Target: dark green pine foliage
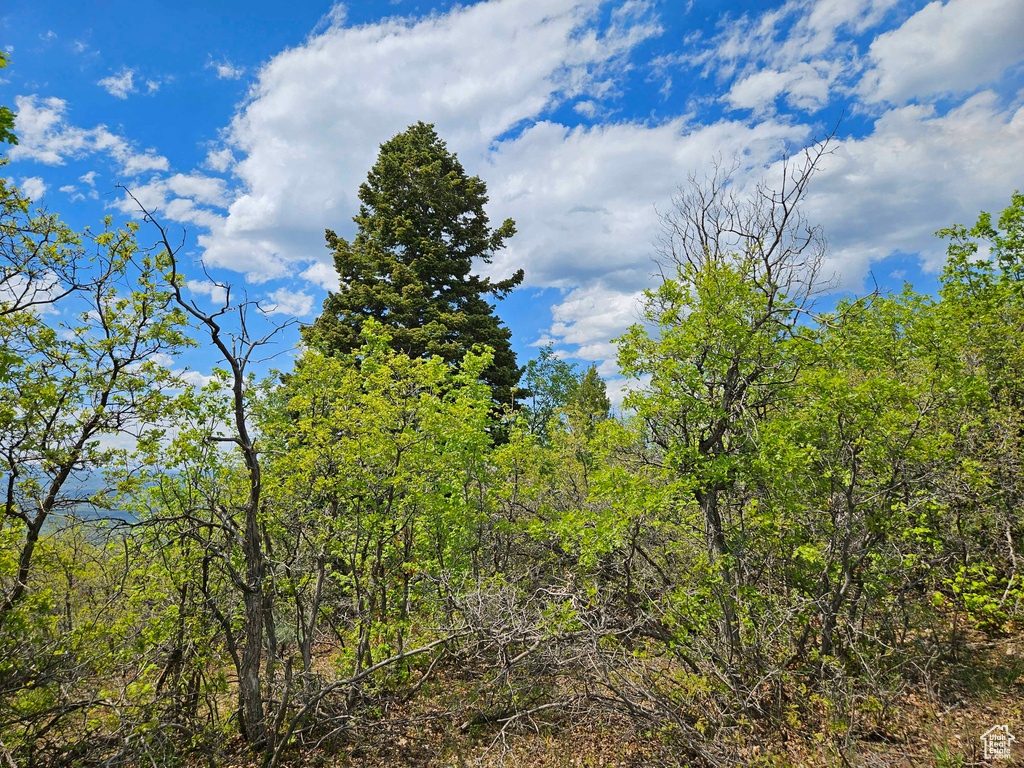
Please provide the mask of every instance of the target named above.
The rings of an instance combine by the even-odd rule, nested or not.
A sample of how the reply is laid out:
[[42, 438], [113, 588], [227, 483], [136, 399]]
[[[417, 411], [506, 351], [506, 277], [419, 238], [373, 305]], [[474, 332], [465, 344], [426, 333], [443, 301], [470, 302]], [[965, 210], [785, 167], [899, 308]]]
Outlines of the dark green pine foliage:
[[340, 288], [325, 299], [323, 313], [306, 333], [307, 342], [327, 352], [348, 353], [361, 347], [360, 331], [366, 318], [374, 318], [390, 329], [394, 349], [414, 357], [435, 355], [455, 364], [475, 345], [487, 345], [494, 350], [494, 364], [483, 374], [497, 403], [510, 403], [521, 373], [509, 342], [511, 332], [498, 318], [486, 297], [502, 298], [523, 280], [523, 270], [498, 283], [471, 273], [475, 259], [487, 263], [516, 231], [511, 218], [492, 230], [483, 206], [487, 203], [486, 185], [478, 176], [468, 176], [454, 153], [450, 153], [431, 125], [420, 122], [383, 144], [366, 182], [359, 187], [360, 211], [354, 218], [359, 230], [351, 243], [327, 229], [326, 236], [340, 279]]

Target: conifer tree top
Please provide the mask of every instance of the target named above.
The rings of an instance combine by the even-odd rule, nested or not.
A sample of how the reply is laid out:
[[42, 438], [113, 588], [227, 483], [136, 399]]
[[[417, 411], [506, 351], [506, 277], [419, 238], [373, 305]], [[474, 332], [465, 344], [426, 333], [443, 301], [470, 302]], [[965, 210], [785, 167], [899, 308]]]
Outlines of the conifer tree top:
[[390, 328], [395, 348], [412, 356], [437, 355], [450, 362], [458, 362], [467, 350], [480, 343], [491, 347], [495, 354], [493, 367], [484, 374], [498, 402], [509, 402], [520, 374], [509, 342], [510, 332], [494, 314], [486, 296], [504, 297], [524, 279], [522, 269], [507, 279], [495, 282], [472, 273], [474, 259], [488, 263], [516, 230], [511, 218], [492, 229], [484, 207], [488, 200], [485, 183], [478, 176], [468, 176], [455, 154], [450, 153], [431, 125], [420, 122], [381, 145], [377, 160], [359, 190], [360, 210], [354, 218], [358, 232], [351, 243], [328, 229], [325, 235], [339, 275], [340, 288], [325, 299], [324, 312], [307, 334], [307, 341], [330, 351], [346, 353], [359, 348], [362, 323], [371, 316]]

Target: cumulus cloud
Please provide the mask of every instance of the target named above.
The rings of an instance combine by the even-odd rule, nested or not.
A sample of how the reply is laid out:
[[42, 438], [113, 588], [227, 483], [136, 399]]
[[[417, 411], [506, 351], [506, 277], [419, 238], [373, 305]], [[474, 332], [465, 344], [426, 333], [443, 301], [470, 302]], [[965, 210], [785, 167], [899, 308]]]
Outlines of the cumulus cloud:
[[927, 98], [938, 94], [969, 92], [998, 78], [1007, 68], [1024, 60], [1024, 8], [1018, 0], [949, 0], [944, 3], [935, 0], [913, 15], [900, 27], [879, 36], [871, 43], [868, 55], [872, 65], [861, 81], [858, 90], [866, 101], [887, 101], [901, 104], [913, 98]]
[[354, 195], [373, 161], [380, 141], [420, 119], [431, 122], [472, 170], [494, 141], [523, 121], [534, 119], [564, 100], [605, 97], [617, 63], [640, 42], [657, 33], [657, 25], [645, 3], [627, 2], [602, 28], [598, 0], [555, 0], [542, 4], [526, 0], [509, 0], [501, 3], [482, 3], [419, 19], [396, 18], [358, 27], [330, 26], [300, 46], [281, 53], [261, 69], [250, 98], [232, 122], [228, 134], [229, 145], [241, 159], [233, 168], [245, 188], [222, 224], [202, 240], [209, 263], [241, 269], [250, 277], [278, 277], [289, 273], [289, 261], [326, 261], [321, 235], [325, 226], [345, 231], [358, 206]]
[[22, 178], [19, 185], [24, 194], [32, 200], [37, 201], [41, 199], [45, 194], [47, 186], [41, 177], [35, 176], [33, 177], [26, 177]]
[[552, 310], [554, 322], [550, 331], [552, 340], [563, 345], [572, 345], [574, 349], [573, 356], [581, 359], [598, 361], [614, 358], [614, 347], [609, 341], [640, 319], [639, 310], [640, 291], [624, 292], [618, 286], [612, 287], [601, 281], [597, 281], [587, 286], [573, 289]]
[[735, 107], [761, 108], [767, 101], [756, 98], [755, 85], [767, 86], [772, 99], [779, 95], [792, 93], [791, 107], [813, 111], [820, 107], [835, 88], [853, 76], [857, 68], [858, 52], [854, 39], [879, 24], [898, 0], [789, 0], [782, 5], [758, 15], [744, 14], [738, 18], [725, 20], [717, 34], [708, 41], [696, 36], [690, 41], [696, 49], [677, 57], [679, 63], [703, 68], [704, 76], [713, 76], [717, 82], [733, 82], [724, 99]]
[[134, 176], [147, 171], [168, 170], [168, 160], [151, 149], [139, 151], [126, 139], [109, 131], [104, 124], [87, 130], [67, 122], [67, 101], [53, 97], [43, 98], [33, 95], [15, 97], [18, 116], [18, 143], [7, 152], [11, 160], [31, 160], [48, 165], [64, 165], [68, 159], [76, 159], [92, 154], [105, 154], [117, 162], [123, 175]]
[[72, 202], [82, 201], [86, 199], [85, 195], [81, 193], [75, 185], [64, 185], [59, 187], [59, 191], [67, 195]]
[[224, 179], [206, 176], [194, 172], [187, 175], [179, 173], [167, 178], [164, 182], [169, 190], [179, 197], [190, 197], [196, 202], [222, 208], [227, 206], [229, 202], [229, 195]]
[[627, 292], [648, 283], [653, 269], [651, 258], [660, 226], [656, 206], [667, 207], [679, 184], [689, 173], [707, 168], [716, 155], [739, 156], [751, 172], [774, 159], [786, 143], [805, 141], [809, 129], [768, 120], [752, 126], [739, 121], [722, 121], [709, 125], [690, 124], [684, 117], [663, 124], [621, 123], [572, 128], [546, 121], [525, 130], [520, 137], [502, 142], [492, 152], [481, 175], [488, 181], [493, 211], [516, 220], [519, 232], [487, 271], [496, 276], [524, 267], [528, 285], [570, 287], [613, 275]]
[[647, 375], [635, 380], [615, 376], [612, 372], [599, 372], [606, 380], [606, 392], [612, 409], [622, 408], [623, 402], [630, 392], [642, 390], [650, 385], [651, 376]]
[[929, 105], [910, 105], [885, 112], [867, 136], [839, 141], [836, 152], [825, 160], [824, 169], [813, 181], [805, 210], [808, 216], [822, 225], [832, 245], [832, 265], [844, 276], [846, 285], [857, 289], [870, 264], [896, 252], [921, 255], [934, 268], [944, 256], [944, 245], [933, 236], [935, 231], [953, 222], [972, 223], [980, 209], [992, 211], [1003, 208], [1024, 177], [1024, 107], [1005, 108], [996, 94], [985, 90], [944, 113]]
[[871, 263], [898, 252], [924, 255], [933, 264], [942, 255], [932, 233], [953, 220], [970, 221], [980, 208], [997, 209], [1024, 176], [1021, 113], [988, 90], [948, 106], [901, 106], [911, 99], [969, 93], [1000, 77], [1007, 69], [1024, 61], [1024, 17], [1018, 0], [951, 0], [931, 2], [891, 30], [875, 32], [892, 14], [894, 0], [790, 0], [780, 7], [728, 21], [714, 39], [697, 42], [687, 61], [728, 87], [723, 98], [732, 108], [749, 110], [757, 119], [773, 113], [779, 98], [791, 109], [809, 111], [829, 106], [838, 112], [837, 97], [853, 98], [854, 109], [867, 107], [877, 116], [872, 127], [859, 137], [842, 139], [812, 184], [806, 210], [812, 220], [822, 225], [832, 246], [832, 264], [847, 286], [858, 287]]
[[203, 165], [207, 168], [214, 171], [223, 173], [231, 167], [235, 161], [232, 151], [228, 148], [223, 148], [219, 149], [210, 149]]
[[131, 196], [126, 194], [115, 203], [120, 210], [130, 215], [138, 215], [140, 203], [150, 212], [180, 223], [193, 224], [205, 228], [220, 226], [223, 217], [213, 209], [225, 207], [230, 199], [224, 179], [194, 173], [187, 175], [178, 173], [169, 177], [156, 177], [144, 184], [130, 187]]
[[328, 291], [336, 291], [340, 285], [339, 277], [337, 272], [333, 265], [323, 262], [315, 262], [300, 274], [300, 277]]
[[202, 373], [188, 368], [182, 369], [175, 369], [170, 372], [180, 378], [184, 383], [197, 388], [201, 388], [206, 386], [213, 380], [213, 376]]
[[841, 70], [832, 62], [821, 60], [812, 62], [800, 62], [784, 72], [771, 69], [760, 70], [734, 82], [724, 98], [733, 108], [750, 110], [756, 113], [771, 112], [777, 98], [782, 94], [790, 107], [808, 112], [818, 111], [828, 103], [831, 88]]
[[286, 288], [280, 288], [268, 294], [267, 298], [261, 302], [261, 306], [268, 315], [284, 315], [294, 317], [302, 317], [310, 315], [314, 302], [313, 296], [301, 290], [296, 291]]
[[120, 99], [126, 99], [132, 93], [136, 91], [133, 81], [135, 72], [131, 69], [123, 68], [120, 72], [97, 81], [97, 85], [101, 86], [111, 95]]

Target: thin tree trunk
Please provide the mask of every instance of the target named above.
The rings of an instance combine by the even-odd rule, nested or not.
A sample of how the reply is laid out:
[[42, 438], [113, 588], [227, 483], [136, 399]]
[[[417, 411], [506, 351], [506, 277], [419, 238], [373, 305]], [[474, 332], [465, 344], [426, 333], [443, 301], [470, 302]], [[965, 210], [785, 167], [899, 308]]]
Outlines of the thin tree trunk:
[[722, 604], [723, 612], [722, 630], [728, 642], [731, 657], [736, 658], [742, 650], [738, 621], [736, 613], [735, 578], [729, 563], [729, 549], [719, 508], [719, 490], [716, 486], [697, 493], [697, 499], [704, 516], [708, 540], [709, 552], [713, 564], [717, 565], [723, 584]]

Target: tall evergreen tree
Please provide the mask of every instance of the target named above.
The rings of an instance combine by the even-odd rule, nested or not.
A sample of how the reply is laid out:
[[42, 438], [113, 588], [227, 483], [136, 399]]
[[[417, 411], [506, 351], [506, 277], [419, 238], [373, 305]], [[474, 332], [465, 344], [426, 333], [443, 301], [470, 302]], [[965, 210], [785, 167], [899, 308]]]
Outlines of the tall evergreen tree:
[[448, 362], [458, 362], [473, 345], [484, 344], [494, 349], [494, 363], [483, 375], [498, 403], [510, 403], [521, 373], [509, 342], [511, 331], [498, 319], [486, 297], [502, 298], [523, 280], [523, 270], [498, 283], [471, 273], [475, 259], [487, 263], [515, 232], [514, 222], [507, 218], [498, 228], [491, 228], [483, 206], [487, 203], [486, 185], [478, 176], [468, 176], [454, 153], [450, 153], [431, 125], [419, 122], [382, 145], [376, 163], [359, 189], [360, 211], [354, 218], [359, 230], [351, 243], [328, 229], [325, 236], [340, 278], [340, 289], [327, 295], [323, 313], [305, 335], [308, 343], [328, 352], [348, 353], [363, 345], [359, 334], [366, 318], [374, 318], [390, 329], [394, 349], [414, 357], [438, 355]]

